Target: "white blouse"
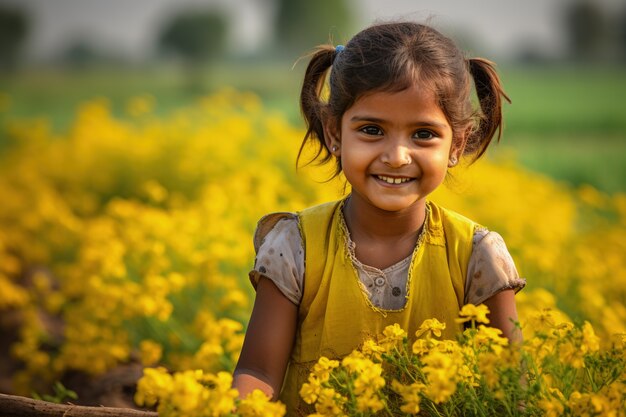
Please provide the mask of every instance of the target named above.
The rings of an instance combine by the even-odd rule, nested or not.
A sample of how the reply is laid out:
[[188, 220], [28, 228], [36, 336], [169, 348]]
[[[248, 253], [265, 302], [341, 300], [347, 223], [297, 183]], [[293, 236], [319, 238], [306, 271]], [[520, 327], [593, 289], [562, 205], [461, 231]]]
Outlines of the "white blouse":
[[[255, 249], [257, 254], [254, 267], [250, 274], [251, 282], [255, 288], [261, 276], [271, 280], [283, 294], [287, 298], [296, 305], [300, 305], [304, 284], [305, 256], [298, 223], [298, 217], [292, 213], [276, 213], [265, 217], [260, 221], [255, 234]], [[464, 304], [470, 303], [478, 305], [497, 293], [506, 289], [521, 290], [527, 282], [519, 276], [512, 259], [501, 236], [484, 228], [480, 228], [475, 231], [473, 239], [473, 249], [469, 262], [466, 279]], [[406, 303], [406, 285], [412, 254], [397, 263], [382, 270], [362, 263], [355, 256], [355, 244], [348, 234], [347, 239], [348, 249], [355, 268], [358, 272], [362, 290], [368, 297], [374, 306], [389, 310], [400, 310]]]

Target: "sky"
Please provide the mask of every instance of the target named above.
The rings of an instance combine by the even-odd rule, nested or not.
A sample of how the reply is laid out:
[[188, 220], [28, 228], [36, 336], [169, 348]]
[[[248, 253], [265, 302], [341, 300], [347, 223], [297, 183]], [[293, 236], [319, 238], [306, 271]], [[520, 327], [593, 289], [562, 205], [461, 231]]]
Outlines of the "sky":
[[[0, 0], [0, 4], [13, 4], [28, 8], [32, 13], [33, 18], [31, 35], [27, 43], [27, 58], [35, 61], [52, 57], [71, 42], [84, 40], [106, 51], [115, 51], [128, 59], [140, 62], [152, 55], [154, 42], [159, 26], [178, 8], [184, 5], [197, 7], [209, 5], [228, 14], [232, 19], [231, 47], [249, 54], [268, 42], [274, 9], [271, 0]], [[396, 18], [423, 21], [427, 19], [447, 33], [453, 32], [457, 38], [468, 37], [493, 57], [514, 57], [524, 45], [531, 45], [546, 54], [557, 54], [565, 45], [562, 22], [562, 10], [574, 0], [352, 0], [357, 20], [364, 26], [375, 21]], [[591, 0], [605, 6], [609, 12], [623, 9], [623, 0]]]

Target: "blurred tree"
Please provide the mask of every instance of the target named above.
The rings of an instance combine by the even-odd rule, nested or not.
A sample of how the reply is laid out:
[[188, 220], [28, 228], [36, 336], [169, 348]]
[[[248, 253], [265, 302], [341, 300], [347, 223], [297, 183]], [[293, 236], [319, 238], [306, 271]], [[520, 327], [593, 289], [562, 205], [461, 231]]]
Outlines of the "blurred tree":
[[95, 48], [85, 41], [81, 40], [71, 44], [62, 52], [61, 57], [62, 62], [72, 68], [79, 69], [84, 69], [94, 64], [98, 59], [98, 54], [95, 50]]
[[[276, 43], [286, 54], [301, 54], [317, 45], [331, 41], [340, 42], [343, 38], [347, 38], [352, 28], [353, 16], [347, 0], [320, 0], [316, 1], [302, 0], [277, 0], [277, 13], [275, 29]], [[342, 35], [340, 39], [332, 39], [332, 35]]]
[[18, 65], [23, 47], [29, 28], [29, 22], [28, 17], [23, 10], [0, 5], [0, 69], [5, 70], [12, 70]]
[[193, 93], [204, 93], [205, 87], [204, 83], [207, 66], [213, 63], [221, 56], [225, 49], [228, 24], [225, 16], [219, 12], [212, 10], [186, 10], [173, 17], [164, 27], [158, 40], [158, 49], [164, 55], [170, 55], [176, 57], [184, 64], [186, 71], [184, 78], [187, 89]]
[[185, 11], [173, 17], [164, 27], [158, 40], [158, 46], [161, 53], [175, 55], [188, 65], [195, 67], [205, 65], [220, 55], [224, 50], [226, 38], [227, 26], [226, 18], [221, 13], [213, 11]]
[[566, 32], [568, 37], [571, 58], [579, 61], [596, 60], [603, 57], [607, 32], [608, 24], [607, 20], [604, 15], [602, 7], [592, 0], [581, 0], [570, 4], [564, 13], [565, 19]]

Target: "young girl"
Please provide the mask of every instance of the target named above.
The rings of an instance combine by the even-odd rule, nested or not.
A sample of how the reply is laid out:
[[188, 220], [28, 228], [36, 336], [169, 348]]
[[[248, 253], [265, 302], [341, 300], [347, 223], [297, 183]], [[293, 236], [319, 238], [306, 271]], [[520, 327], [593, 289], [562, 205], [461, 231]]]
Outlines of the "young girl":
[[[286, 403], [290, 415], [310, 412], [297, 394], [311, 367], [320, 357], [339, 358], [350, 353], [367, 338], [379, 335], [386, 326], [398, 322], [411, 338], [424, 319], [435, 318], [447, 325], [443, 337], [452, 338], [462, 329], [455, 321], [463, 304], [487, 304], [492, 325], [513, 341], [519, 338], [514, 322], [517, 316], [513, 294], [524, 286], [501, 237], [460, 215], [426, 200], [444, 180], [448, 169], [456, 166], [462, 156], [474, 161], [482, 155], [501, 125], [501, 99], [506, 98], [492, 63], [480, 58], [466, 59], [452, 41], [426, 25], [405, 22], [374, 25], [357, 34], [343, 47], [322, 46], [314, 53], [307, 68], [301, 94], [301, 106], [308, 128], [303, 144], [312, 141], [319, 145], [318, 158], [336, 163], [336, 174], [343, 172], [352, 189], [346, 198], [294, 213], [274, 213], [260, 219], [254, 239], [257, 258], [250, 278], [256, 289], [256, 300], [233, 383], [242, 396], [257, 388]], [[320, 98], [329, 68], [329, 100]], [[480, 108], [474, 110], [470, 96], [473, 81]]]

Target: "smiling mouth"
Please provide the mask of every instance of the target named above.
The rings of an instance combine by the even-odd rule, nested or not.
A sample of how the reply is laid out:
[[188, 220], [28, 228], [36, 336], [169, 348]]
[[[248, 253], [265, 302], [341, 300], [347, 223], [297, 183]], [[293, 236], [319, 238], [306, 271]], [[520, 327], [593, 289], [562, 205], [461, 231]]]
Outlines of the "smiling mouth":
[[389, 184], [400, 184], [408, 182], [413, 180], [413, 178], [405, 177], [391, 177], [379, 175], [375, 175], [376, 178]]

